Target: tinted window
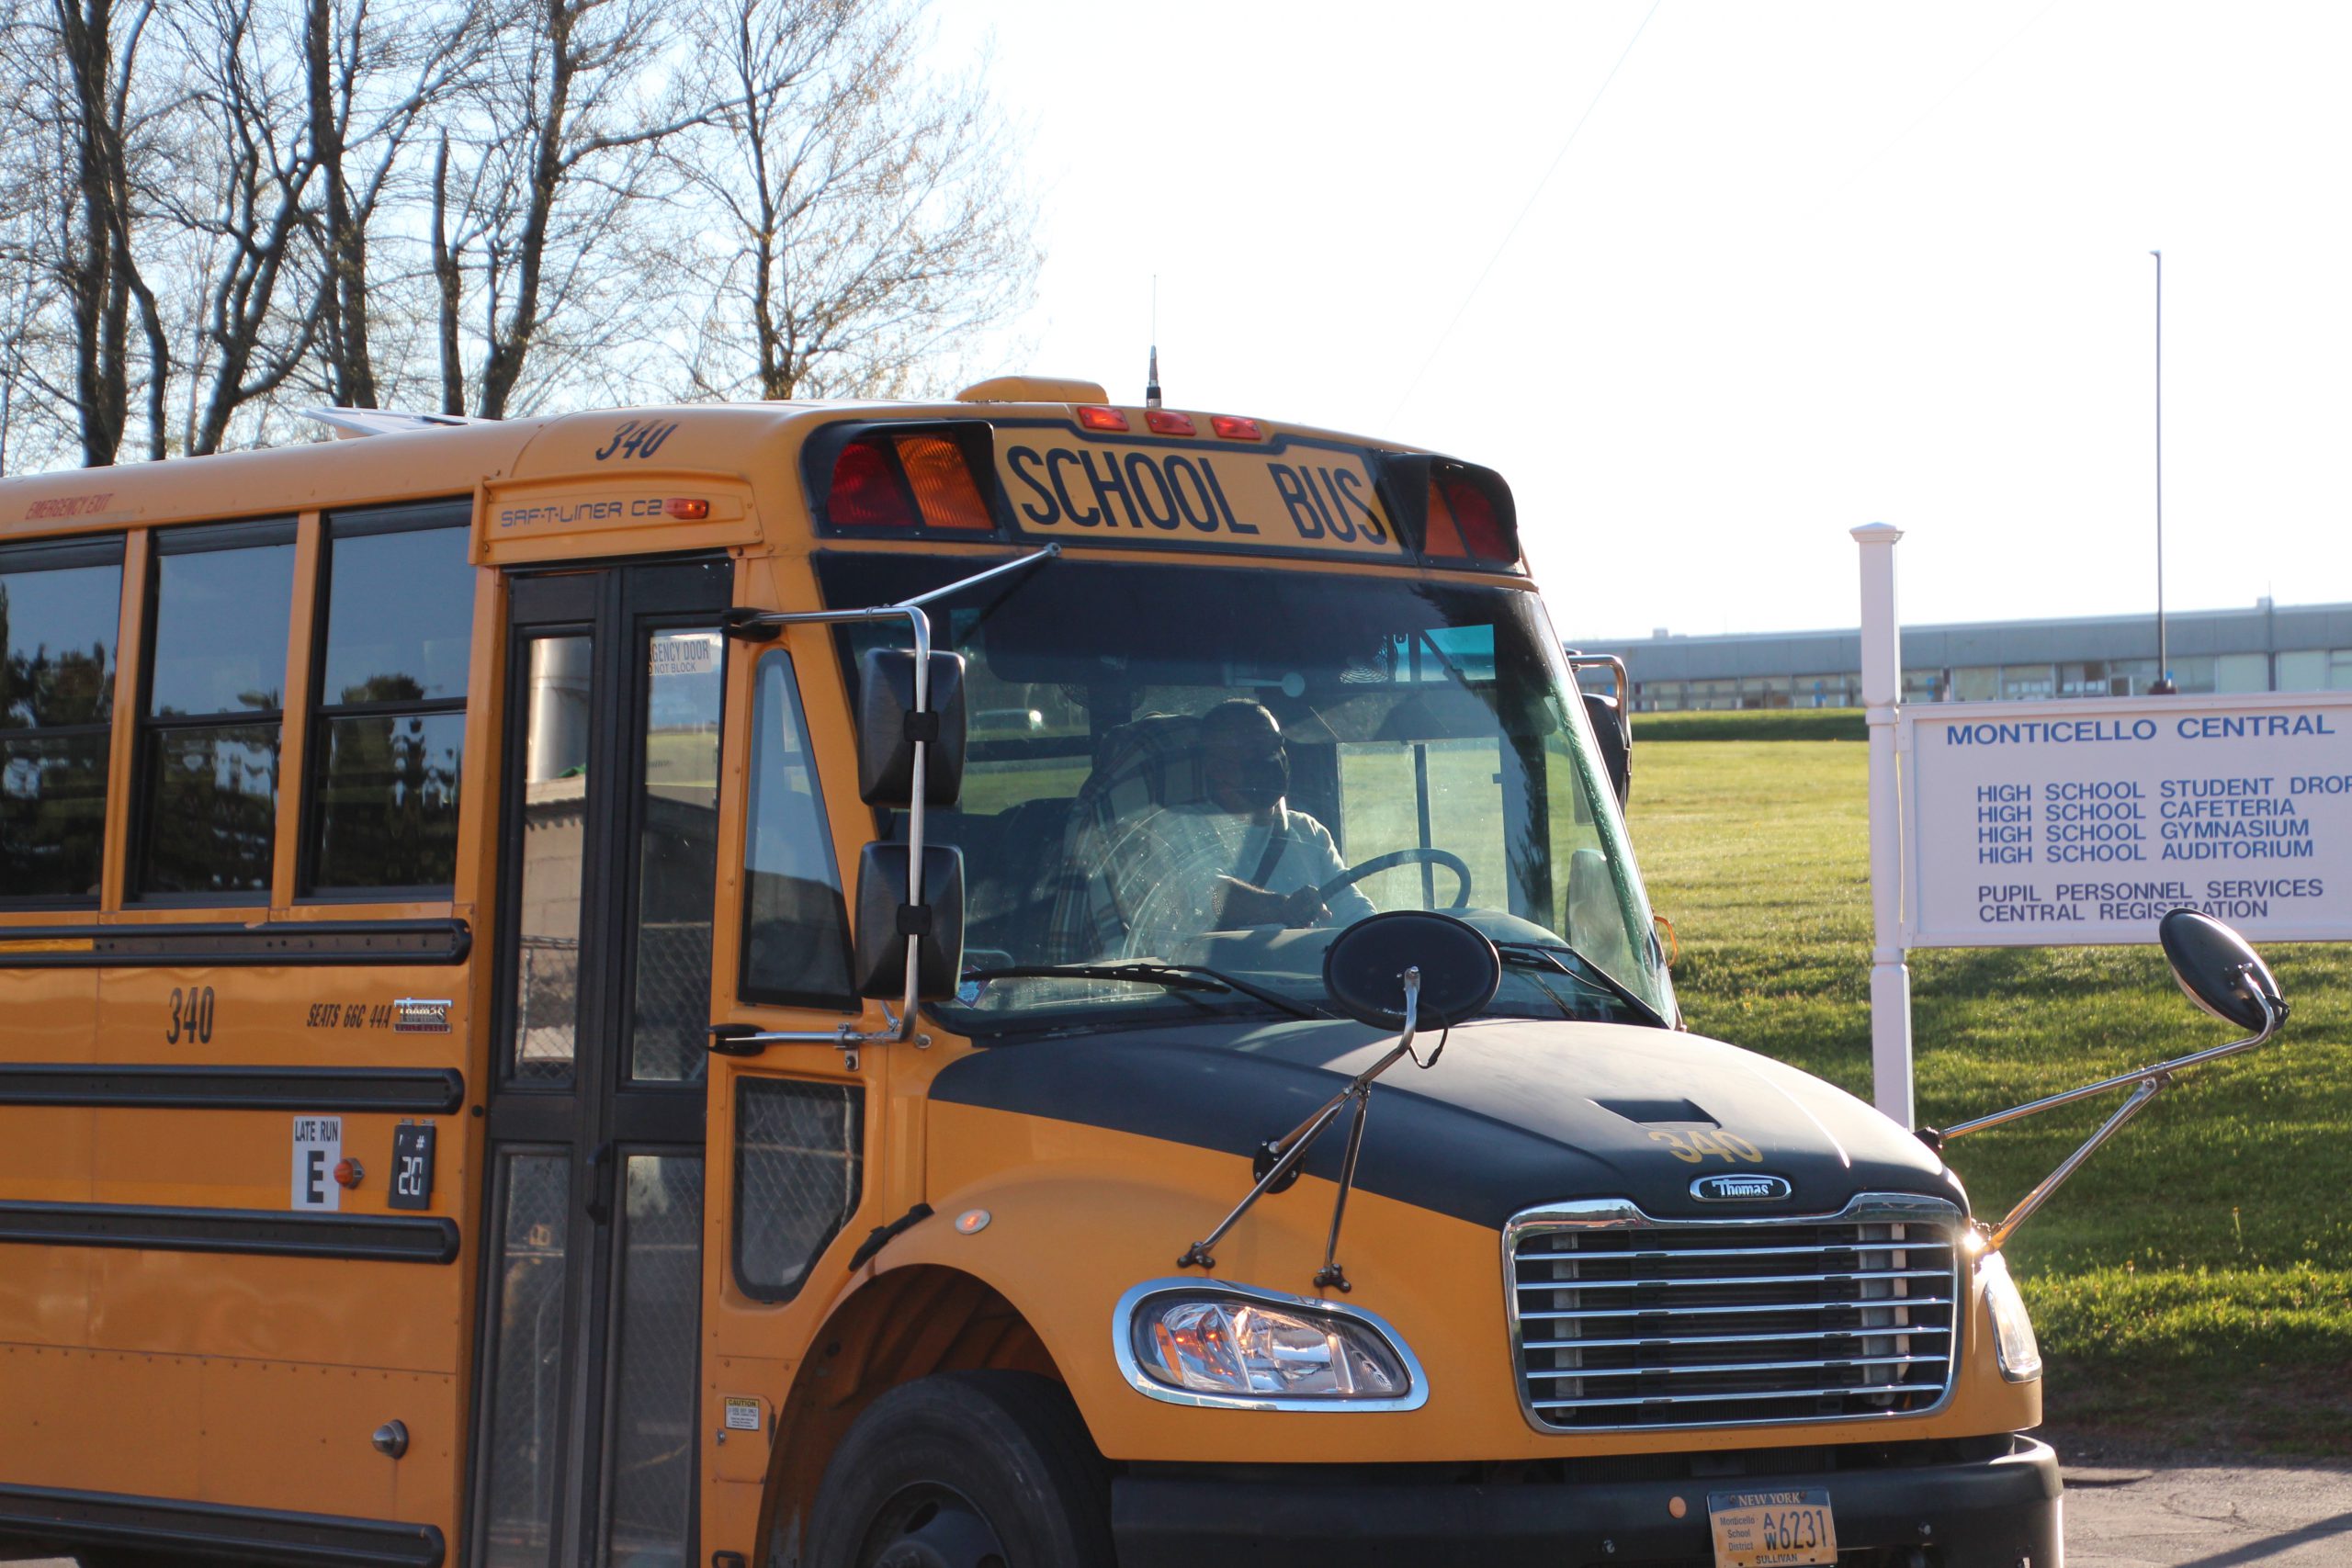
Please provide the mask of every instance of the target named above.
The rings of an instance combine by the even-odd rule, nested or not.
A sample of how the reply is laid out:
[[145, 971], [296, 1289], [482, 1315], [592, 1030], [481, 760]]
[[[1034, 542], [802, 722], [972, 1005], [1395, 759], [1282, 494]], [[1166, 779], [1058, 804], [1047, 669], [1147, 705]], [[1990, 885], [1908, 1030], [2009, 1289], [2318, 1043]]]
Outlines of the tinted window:
[[763, 656], [756, 677], [750, 809], [746, 833], [746, 897], [741, 991], [747, 999], [854, 1010], [840, 880], [811, 764], [810, 750], [789, 656], [778, 649]]
[[120, 538], [0, 551], [0, 898], [85, 901], [98, 894], [103, 858], [105, 800], [121, 591]]
[[110, 717], [121, 587], [119, 563], [40, 570], [10, 570], [0, 554], [0, 729], [105, 723]]
[[318, 700], [327, 705], [388, 701], [465, 698], [472, 617], [473, 570], [467, 561], [468, 532], [461, 526], [331, 539], [325, 657]]
[[214, 894], [242, 901], [270, 888], [279, 777], [279, 745], [293, 579], [293, 525], [278, 523], [167, 531], [156, 538], [142, 771], [145, 803], [140, 892], [156, 894]]
[[149, 713], [155, 716], [208, 715], [236, 711], [276, 713], [282, 706], [295, 548], [289, 539], [282, 544], [162, 556], [157, 564], [158, 592], [153, 615], [155, 630]]
[[312, 892], [446, 888], [454, 882], [473, 596], [464, 507], [428, 513], [429, 526], [415, 526], [415, 513], [343, 515], [328, 520], [322, 639], [315, 694], [306, 885]]

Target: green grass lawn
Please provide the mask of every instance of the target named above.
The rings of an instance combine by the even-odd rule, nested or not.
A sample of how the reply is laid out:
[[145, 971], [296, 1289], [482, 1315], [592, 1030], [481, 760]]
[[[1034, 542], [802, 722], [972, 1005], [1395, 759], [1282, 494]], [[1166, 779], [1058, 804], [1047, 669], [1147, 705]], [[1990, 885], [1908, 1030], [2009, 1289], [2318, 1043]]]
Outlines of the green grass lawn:
[[[2352, 1457], [2352, 1091], [2343, 1048], [2352, 1031], [2352, 949], [2308, 943], [2267, 951], [2295, 1014], [2278, 1043], [2185, 1077], [2101, 1151], [2010, 1243], [2049, 1365], [2046, 1402], [2052, 1422], [2158, 1442]], [[1800, 715], [1706, 716], [1729, 722], [1701, 732], [1775, 739], [1665, 739], [1667, 721], [1637, 720], [1633, 829], [1655, 908], [1675, 923], [1681, 949], [1674, 977], [1693, 1029], [1781, 1057], [1869, 1098], [1866, 746], [1855, 739], [1778, 738], [1813, 730]], [[2227, 1039], [2227, 1032], [2181, 997], [2154, 945], [2147, 947], [1925, 951], [1911, 954], [1919, 1117], [1939, 1125]], [[1998, 1216], [2116, 1106], [2120, 1093], [1957, 1141], [1948, 1153], [1981, 1214]]]

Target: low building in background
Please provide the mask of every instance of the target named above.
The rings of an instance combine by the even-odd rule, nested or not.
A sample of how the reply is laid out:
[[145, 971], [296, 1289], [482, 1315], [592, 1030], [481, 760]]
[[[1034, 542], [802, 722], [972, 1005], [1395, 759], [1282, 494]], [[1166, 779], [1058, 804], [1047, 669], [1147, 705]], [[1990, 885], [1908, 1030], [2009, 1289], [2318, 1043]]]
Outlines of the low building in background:
[[[2154, 619], [2147, 614], [2117, 616], [1905, 626], [1902, 641], [1905, 703], [2144, 694], [2158, 678]], [[1645, 639], [1583, 641], [1581, 652], [1618, 655], [1628, 664], [1636, 711], [1847, 707], [1860, 705], [1859, 631], [1839, 630], [1686, 637], [1661, 631]], [[2166, 619], [2170, 676], [2183, 694], [2352, 689], [2352, 604], [2278, 606], [2266, 598], [2251, 608], [2173, 613]]]

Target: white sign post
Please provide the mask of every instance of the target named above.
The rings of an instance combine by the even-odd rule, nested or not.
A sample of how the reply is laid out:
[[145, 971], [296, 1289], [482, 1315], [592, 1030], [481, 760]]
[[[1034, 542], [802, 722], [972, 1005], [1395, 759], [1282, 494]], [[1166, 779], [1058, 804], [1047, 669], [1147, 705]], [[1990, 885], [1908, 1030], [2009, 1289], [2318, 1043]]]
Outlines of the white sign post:
[[1870, 729], [1870, 817], [1874, 939], [1871, 977], [1873, 1094], [1881, 1111], [1912, 1126], [1912, 1049], [1906, 953], [1909, 948], [2149, 943], [2164, 913], [2181, 907], [2213, 915], [2256, 941], [2352, 941], [2352, 692], [2149, 696], [1902, 705], [1893, 556], [1900, 530], [1876, 524], [1851, 531], [1860, 547], [1863, 692]]
[[1913, 1072], [1909, 980], [1902, 931], [1904, 841], [1898, 743], [1901, 688], [1899, 623], [1895, 594], [1894, 547], [1903, 531], [1882, 522], [1851, 530], [1860, 547], [1861, 635], [1860, 649], [1862, 694], [1869, 728], [1869, 819], [1874, 935], [1871, 980], [1874, 1101], [1882, 1112], [1906, 1128], [1913, 1126]]

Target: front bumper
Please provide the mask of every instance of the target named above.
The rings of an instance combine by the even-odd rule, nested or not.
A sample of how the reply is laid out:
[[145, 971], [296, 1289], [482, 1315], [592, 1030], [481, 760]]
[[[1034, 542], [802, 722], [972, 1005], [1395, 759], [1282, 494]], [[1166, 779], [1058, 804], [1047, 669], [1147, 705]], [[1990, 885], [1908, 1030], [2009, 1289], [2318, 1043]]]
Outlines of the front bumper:
[[[1261, 1470], [1246, 1479], [1167, 1468], [1123, 1476], [1114, 1483], [1113, 1518], [1121, 1568], [1710, 1568], [1713, 1562], [1706, 1499], [1709, 1491], [1826, 1489], [1831, 1496], [1841, 1564], [1915, 1568], [2064, 1568], [2060, 1477], [2053, 1450], [2022, 1437], [1990, 1440], [1984, 1454], [1929, 1462], [1771, 1472], [1753, 1461], [1734, 1475], [1533, 1481], [1390, 1479], [1373, 1467], [1338, 1477], [1283, 1478]], [[1684, 1517], [1672, 1517], [1670, 1503], [1683, 1500]]]

